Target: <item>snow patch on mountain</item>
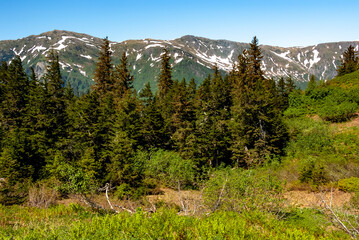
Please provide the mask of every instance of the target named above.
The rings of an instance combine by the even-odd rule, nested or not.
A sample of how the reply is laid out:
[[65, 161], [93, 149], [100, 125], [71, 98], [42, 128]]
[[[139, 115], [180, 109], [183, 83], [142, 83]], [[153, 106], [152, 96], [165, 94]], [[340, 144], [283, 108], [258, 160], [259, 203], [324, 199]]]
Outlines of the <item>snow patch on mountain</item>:
[[57, 47], [52, 49], [60, 51], [61, 50], [66, 48], [68, 46], [64, 45], [64, 42], [69, 38], [75, 38], [72, 36], [62, 36], [62, 39], [58, 41], [58, 42], [53, 45], [53, 46], [60, 45]]
[[280, 57], [290, 62], [293, 62], [293, 60], [286, 56], [291, 52], [289, 50], [283, 53], [281, 53], [279, 54], [273, 51], [271, 51], [271, 52], [279, 57]]
[[150, 56], [151, 61], [155, 62], [159, 62], [161, 59], [161, 57], [156, 57], [158, 58], [153, 57], [152, 53]]
[[31, 52], [32, 53], [36, 52], [34, 51], [39, 51], [44, 50], [47, 48], [42, 46], [41, 46], [37, 46], [33, 48]]
[[312, 68], [312, 66], [320, 61], [321, 59], [322, 58], [318, 57], [319, 53], [317, 50], [313, 50], [313, 55], [314, 53], [313, 59], [310, 59], [309, 61], [310, 65], [309, 68]]
[[13, 48], [12, 50], [16, 55], [20, 56], [26, 46], [26, 43], [20, 50], [18, 53], [16, 50], [16, 48]]
[[136, 57], [136, 61], [138, 61], [142, 56], [141, 52], [140, 54], [139, 52]]
[[86, 55], [80, 54], [80, 56], [88, 59], [92, 59], [93, 58], [89, 55]]
[[145, 47], [145, 49], [147, 49], [155, 47], [159, 47], [164, 48], [165, 46], [161, 44], [152, 44]]
[[86, 72], [80, 69], [79, 68], [79, 72], [86, 77], [87, 77], [87, 76]]

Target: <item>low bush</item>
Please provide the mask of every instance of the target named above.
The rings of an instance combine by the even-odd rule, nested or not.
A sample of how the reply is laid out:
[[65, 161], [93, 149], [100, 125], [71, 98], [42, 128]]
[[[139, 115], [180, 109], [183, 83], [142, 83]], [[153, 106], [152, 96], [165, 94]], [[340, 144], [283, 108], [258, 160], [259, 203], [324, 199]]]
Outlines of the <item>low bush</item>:
[[195, 165], [193, 161], [182, 158], [179, 153], [171, 151], [161, 150], [154, 150], [145, 154], [142, 152], [137, 155], [138, 157], [143, 159], [145, 168], [145, 176], [151, 179], [155, 179], [159, 184], [176, 189], [180, 188], [181, 189], [188, 187], [193, 187], [195, 181], [196, 173], [195, 169]]
[[318, 111], [320, 117], [324, 120], [332, 122], [341, 122], [346, 121], [353, 117], [355, 114], [358, 108], [358, 104], [357, 103], [347, 102], [343, 102], [339, 104], [327, 103]]
[[[132, 215], [125, 212], [114, 215], [103, 215], [86, 211], [76, 205], [64, 206], [58, 206], [47, 209], [27, 208], [15, 206], [7, 208], [0, 205], [0, 228], [0, 239], [279, 239], [351, 239], [348, 235], [336, 228], [330, 231], [325, 231], [331, 224], [323, 220], [320, 213], [306, 211], [302, 213], [292, 213], [286, 218], [280, 220], [273, 214], [255, 211], [239, 214], [235, 212], [217, 211], [215, 213], [200, 217], [179, 216], [176, 211], [162, 208], [149, 216], [139, 209]], [[315, 220], [310, 219], [315, 215]]]
[[343, 191], [350, 192], [359, 192], [359, 178], [357, 177], [353, 177], [345, 179], [340, 179], [338, 182], [338, 188]]
[[323, 163], [314, 158], [309, 158], [304, 164], [304, 165], [300, 171], [299, 176], [299, 178], [300, 182], [304, 183], [308, 183], [315, 187], [329, 182], [329, 178], [326, 170]]
[[54, 189], [55, 185], [49, 182], [37, 182], [31, 186], [29, 190], [28, 201], [28, 205], [30, 206], [43, 208], [47, 208], [51, 206], [56, 204], [56, 200], [58, 199], [59, 195], [59, 193]]
[[279, 179], [271, 175], [268, 171], [233, 169], [225, 168], [227, 169], [218, 170], [212, 173], [210, 179], [206, 182], [203, 196], [206, 206], [213, 211], [220, 210], [224, 210], [240, 212], [255, 211], [274, 212], [279, 211], [283, 203], [282, 192], [284, 185]]

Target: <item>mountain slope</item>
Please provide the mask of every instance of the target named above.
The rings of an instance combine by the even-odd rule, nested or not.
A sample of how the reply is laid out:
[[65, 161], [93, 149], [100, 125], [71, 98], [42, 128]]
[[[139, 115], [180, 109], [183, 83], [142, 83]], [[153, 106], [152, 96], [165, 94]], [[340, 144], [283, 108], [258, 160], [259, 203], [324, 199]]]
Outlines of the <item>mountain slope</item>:
[[[130, 40], [122, 42], [111, 42], [111, 49], [113, 53], [113, 64], [118, 64], [122, 52], [126, 51], [132, 72], [135, 77], [134, 87], [139, 90], [149, 81], [154, 89], [160, 69], [160, 57], [163, 47], [168, 48], [173, 61], [173, 77], [180, 80], [194, 78], [199, 84], [210, 72], [215, 63], [224, 72], [229, 72], [240, 53], [249, 46], [249, 44], [223, 40], [214, 40], [192, 36], [185, 36], [171, 41], [150, 39], [140, 40]], [[81, 93], [86, 92], [93, 83], [93, 75], [102, 39], [83, 34], [72, 32], [55, 30], [38, 35], [34, 35], [21, 39], [0, 41], [0, 61], [10, 61], [16, 55], [20, 56], [26, 69], [32, 65], [39, 76], [44, 75], [46, 55], [51, 48], [59, 52], [61, 65], [65, 82], [70, 82], [77, 92]], [[313, 46], [284, 48], [273, 46], [262, 45], [263, 57], [263, 63], [262, 67], [268, 77], [291, 76], [299, 83], [304, 83], [309, 80], [309, 76], [313, 74], [319, 79], [332, 79], [336, 74], [336, 68], [340, 63], [340, 57], [343, 51], [351, 44], [358, 48], [359, 42], [341, 42], [337, 43], [326, 43]]]

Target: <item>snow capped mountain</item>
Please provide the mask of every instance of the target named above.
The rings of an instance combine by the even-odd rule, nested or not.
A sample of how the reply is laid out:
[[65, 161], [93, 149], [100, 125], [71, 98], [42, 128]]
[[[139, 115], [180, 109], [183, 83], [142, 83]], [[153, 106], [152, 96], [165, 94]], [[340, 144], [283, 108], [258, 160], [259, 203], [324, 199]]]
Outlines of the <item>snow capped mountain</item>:
[[[249, 44], [223, 40], [214, 40], [192, 36], [185, 36], [173, 40], [156, 40], [152, 39], [136, 40], [129, 40], [121, 42], [111, 42], [110, 46], [113, 54], [113, 63], [118, 65], [122, 52], [127, 52], [131, 70], [135, 78], [134, 86], [138, 90], [142, 88], [146, 82], [151, 82], [152, 87], [156, 87], [156, 83], [160, 68], [160, 56], [164, 47], [168, 48], [173, 61], [173, 77], [180, 80], [193, 78], [200, 83], [212, 70], [214, 63], [224, 72], [230, 72], [239, 55], [245, 49], [249, 48]], [[92, 79], [99, 50], [102, 43], [102, 39], [83, 34], [65, 31], [56, 30], [38, 35], [34, 35], [21, 39], [0, 41], [0, 61], [10, 61], [18, 54], [27, 70], [31, 65], [40, 77], [44, 74], [46, 67], [46, 56], [49, 50], [53, 49], [59, 52], [60, 64], [65, 82], [70, 82], [77, 92], [81, 93], [86, 92], [93, 83]], [[267, 77], [291, 76], [299, 83], [304, 83], [308, 81], [311, 74], [315, 75], [318, 79], [329, 79], [334, 77], [343, 52], [350, 45], [354, 45], [357, 51], [359, 47], [359, 41], [350, 42], [324, 43], [313, 46], [284, 48], [273, 46], [262, 45], [263, 59], [262, 67]]]

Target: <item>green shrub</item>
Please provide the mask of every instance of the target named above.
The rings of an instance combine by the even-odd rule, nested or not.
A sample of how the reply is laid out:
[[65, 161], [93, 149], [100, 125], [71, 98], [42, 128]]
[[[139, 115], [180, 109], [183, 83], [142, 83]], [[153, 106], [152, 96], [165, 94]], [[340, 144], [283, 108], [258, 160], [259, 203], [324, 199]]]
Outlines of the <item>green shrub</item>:
[[178, 188], [185, 188], [189, 186], [193, 186], [195, 179], [195, 165], [191, 160], [183, 159], [179, 153], [160, 149], [160, 150], [150, 152], [146, 157], [145, 155], [146, 160], [145, 165], [145, 176], [155, 179], [160, 183], [166, 186], [177, 189]]
[[307, 112], [308, 111], [304, 108], [297, 107], [299, 108], [294, 107], [290, 107], [283, 112], [284, 116], [290, 118], [299, 117], [305, 115]]
[[302, 168], [299, 175], [299, 180], [303, 183], [309, 183], [314, 186], [316, 186], [324, 184], [329, 182], [329, 178], [327, 173], [324, 167], [323, 163], [320, 162], [315, 159], [311, 158], [309, 158]]
[[338, 182], [338, 188], [343, 191], [350, 192], [359, 192], [359, 178], [357, 177], [353, 177], [345, 179], [340, 179]]
[[203, 196], [205, 204], [213, 211], [219, 209], [239, 212], [256, 210], [257, 211], [277, 211], [281, 208], [283, 201], [282, 197], [283, 183], [269, 173], [257, 170], [251, 170], [233, 169], [225, 168], [227, 169], [218, 170], [213, 173], [210, 178], [205, 184], [204, 194]]
[[343, 102], [339, 104], [330, 103], [326, 103], [319, 111], [319, 116], [324, 120], [332, 122], [341, 122], [349, 120], [350, 118], [354, 116], [357, 109], [358, 109], [358, 105], [357, 103], [347, 102]]
[[288, 145], [286, 151], [289, 156], [298, 157], [302, 158], [312, 154], [317, 155], [323, 152], [330, 153], [334, 152], [332, 133], [329, 128], [324, 122], [316, 121], [311, 119], [305, 118], [298, 119], [294, 119], [287, 122], [289, 129], [290, 134], [292, 141]]

